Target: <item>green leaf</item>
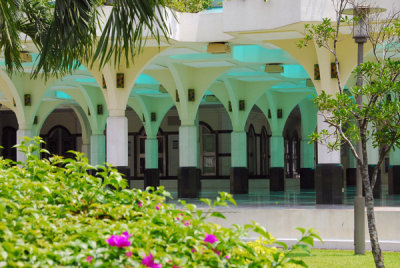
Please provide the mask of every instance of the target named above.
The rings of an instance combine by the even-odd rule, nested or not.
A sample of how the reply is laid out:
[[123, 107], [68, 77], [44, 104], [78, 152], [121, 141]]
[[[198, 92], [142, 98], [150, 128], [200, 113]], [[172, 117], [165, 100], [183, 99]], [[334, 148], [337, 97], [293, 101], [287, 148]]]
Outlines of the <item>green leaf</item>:
[[226, 219], [226, 218], [222, 213], [218, 212], [213, 212], [209, 215], [212, 217], [216, 217], [224, 219]]

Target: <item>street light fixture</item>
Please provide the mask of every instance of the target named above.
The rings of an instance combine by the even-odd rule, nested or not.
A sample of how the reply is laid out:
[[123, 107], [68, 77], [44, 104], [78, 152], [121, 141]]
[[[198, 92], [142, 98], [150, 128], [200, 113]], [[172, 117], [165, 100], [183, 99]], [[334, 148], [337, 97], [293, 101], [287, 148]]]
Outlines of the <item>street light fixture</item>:
[[[358, 46], [357, 66], [359, 66], [363, 63], [364, 45], [367, 41], [368, 37], [368, 15], [380, 13], [386, 10], [382, 8], [372, 8], [368, 6], [363, 6], [355, 6], [351, 9], [345, 9], [342, 14], [349, 15], [353, 15], [355, 18], [353, 28], [353, 37]], [[354, 238], [355, 254], [365, 255], [365, 198], [363, 197], [362, 188], [363, 187], [360, 169], [357, 166], [356, 179], [356, 195], [354, 198]], [[362, 153], [361, 143], [357, 142], [357, 153], [360, 157]], [[363, 83], [361, 75], [357, 75], [357, 86], [362, 86]], [[355, 100], [360, 107], [362, 104], [362, 96], [358, 96]]]

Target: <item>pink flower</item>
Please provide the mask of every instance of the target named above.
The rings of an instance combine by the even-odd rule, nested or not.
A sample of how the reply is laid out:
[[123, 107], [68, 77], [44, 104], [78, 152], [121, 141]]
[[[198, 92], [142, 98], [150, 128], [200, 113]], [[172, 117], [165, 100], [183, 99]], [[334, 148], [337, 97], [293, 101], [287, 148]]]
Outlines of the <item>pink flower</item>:
[[140, 200], [138, 203], [138, 207], [142, 207], [143, 205], [143, 204]]
[[231, 256], [227, 255], [224, 257], [229, 260], [231, 258], [229, 257]]
[[174, 264], [173, 267], [174, 268], [181, 268], [181, 267]]
[[188, 220], [187, 219], [184, 223], [185, 226], [189, 226], [190, 225], [190, 221]]
[[160, 203], [158, 203], [156, 207], [157, 211], [158, 210], [161, 208], [162, 204]]
[[196, 251], [193, 247], [191, 251], [193, 252], [191, 253], [193, 253], [197, 252]]
[[211, 234], [206, 234], [204, 241], [204, 242], [208, 242], [208, 243], [212, 244], [218, 241], [218, 240], [215, 235]]
[[217, 249], [212, 249], [219, 257], [220, 255], [220, 251], [216, 250]]
[[127, 232], [126, 231], [121, 235], [111, 235], [111, 237], [105, 241], [111, 246], [114, 247], [114, 246], [120, 248], [127, 247], [131, 245], [131, 242], [128, 240], [131, 235]]
[[154, 263], [154, 258], [152, 254], [150, 252], [149, 256], [143, 255], [142, 264], [147, 267], [154, 268], [162, 268], [162, 264], [158, 264]]
[[87, 256], [86, 258], [86, 262], [90, 262], [89, 263], [93, 260], [93, 257], [91, 256]]
[[127, 251], [125, 255], [128, 257], [131, 257], [132, 256], [132, 252], [130, 250], [128, 253]]

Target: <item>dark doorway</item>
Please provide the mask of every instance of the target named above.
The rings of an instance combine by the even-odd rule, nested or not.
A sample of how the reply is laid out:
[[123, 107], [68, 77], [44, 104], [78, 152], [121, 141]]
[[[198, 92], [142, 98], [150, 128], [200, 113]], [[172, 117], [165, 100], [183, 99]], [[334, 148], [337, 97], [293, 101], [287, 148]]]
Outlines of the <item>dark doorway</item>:
[[269, 170], [269, 137], [267, 133], [267, 131], [265, 127], [263, 127], [261, 131], [260, 146], [260, 175], [264, 176], [268, 176]]
[[44, 139], [46, 143], [45, 148], [52, 154], [58, 155], [71, 158], [74, 155], [70, 153], [66, 153], [70, 150], [76, 150], [76, 146], [75, 137], [64, 127], [59, 125], [54, 127], [48, 132], [48, 134]]
[[11, 127], [4, 127], [2, 133], [2, 146], [4, 147], [2, 150], [2, 156], [6, 159], [10, 159], [14, 161], [16, 161], [16, 148], [12, 148], [16, 143], [16, 134], [17, 130], [15, 128]]
[[247, 136], [247, 145], [248, 163], [248, 167], [249, 175], [256, 175], [257, 173], [257, 159], [256, 140], [256, 136], [255, 131], [253, 125], [250, 125]]

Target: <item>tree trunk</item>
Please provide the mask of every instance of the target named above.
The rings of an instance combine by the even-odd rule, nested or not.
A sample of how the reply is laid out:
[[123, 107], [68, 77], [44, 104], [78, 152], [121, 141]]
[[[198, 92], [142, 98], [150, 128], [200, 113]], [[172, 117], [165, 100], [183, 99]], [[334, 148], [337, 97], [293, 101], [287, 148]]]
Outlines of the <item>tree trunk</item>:
[[381, 250], [378, 239], [378, 235], [376, 227], [374, 208], [374, 203], [373, 190], [370, 181], [369, 182], [368, 165], [364, 164], [361, 170], [362, 175], [365, 194], [367, 212], [368, 226], [372, 251], [373, 256], [376, 267], [383, 268], [385, 267], [384, 262], [383, 256]]

